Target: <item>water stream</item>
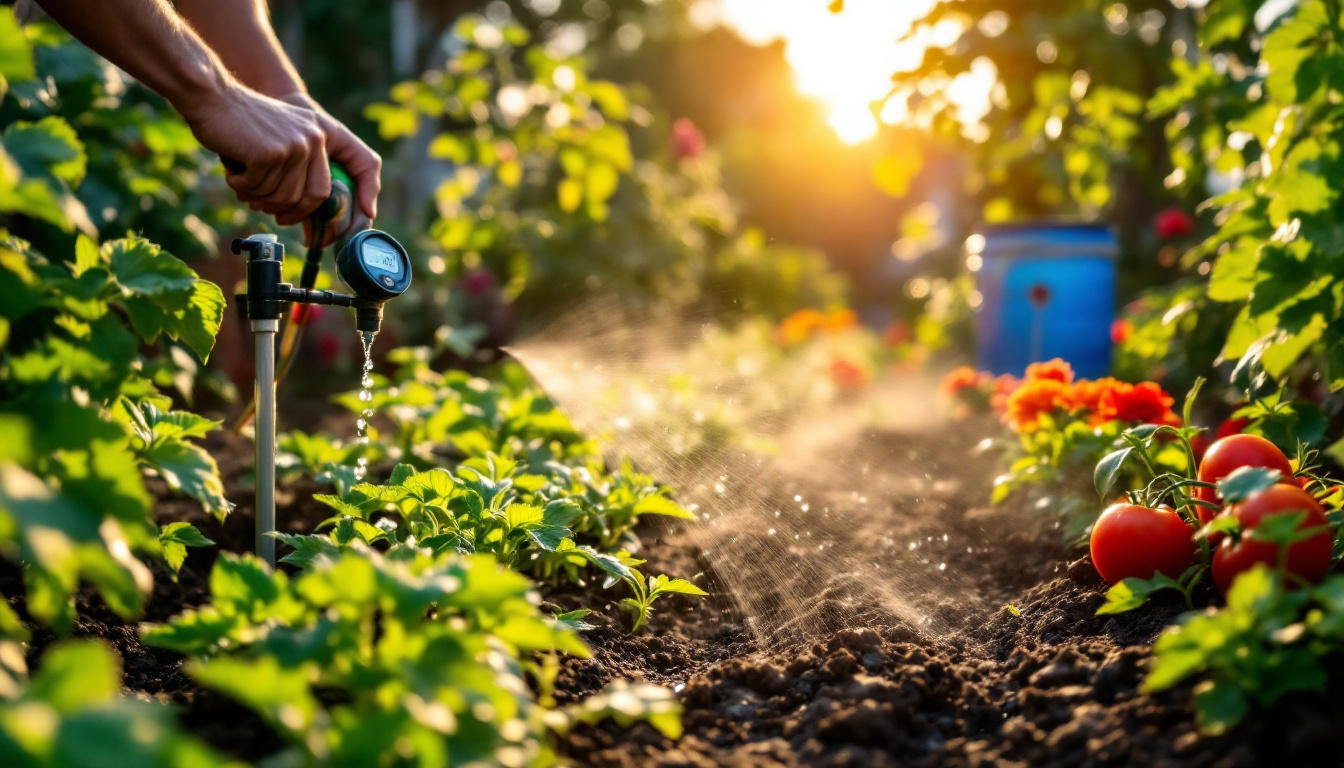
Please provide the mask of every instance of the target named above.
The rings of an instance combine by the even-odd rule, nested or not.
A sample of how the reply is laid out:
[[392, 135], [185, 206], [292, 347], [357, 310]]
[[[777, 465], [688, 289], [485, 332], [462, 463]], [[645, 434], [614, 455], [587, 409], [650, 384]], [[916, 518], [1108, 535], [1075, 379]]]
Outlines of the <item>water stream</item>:
[[[369, 422], [375, 412], [372, 406], [373, 366], [372, 351], [376, 332], [359, 331], [364, 354], [364, 359], [361, 373], [359, 401], [365, 405], [357, 422], [356, 444], [366, 446], [369, 442], [368, 432]], [[355, 475], [356, 481], [362, 481], [367, 473], [368, 465], [368, 458], [362, 454], [357, 460]]]

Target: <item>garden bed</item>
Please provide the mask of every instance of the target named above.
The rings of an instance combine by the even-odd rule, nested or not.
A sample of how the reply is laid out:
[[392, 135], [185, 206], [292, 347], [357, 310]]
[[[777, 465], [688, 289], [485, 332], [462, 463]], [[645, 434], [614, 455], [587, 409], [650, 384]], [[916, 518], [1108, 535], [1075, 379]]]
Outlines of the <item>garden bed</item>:
[[[753, 633], [730, 587], [757, 566], [717, 567], [701, 546], [715, 534], [697, 526], [644, 523], [641, 532], [653, 570], [690, 574], [712, 594], [708, 600], [674, 600], [656, 613], [646, 631], [632, 636], [615, 604], [622, 588], [569, 587], [544, 598], [564, 608], [595, 607], [585, 639], [595, 650], [593, 658], [564, 661], [556, 695], [563, 702], [578, 700], [617, 678], [647, 680], [676, 689], [685, 708], [685, 736], [673, 743], [646, 725], [582, 727], [568, 736], [561, 748], [576, 763], [608, 766], [795, 765], [1259, 765], [1272, 757], [1300, 764], [1334, 764], [1327, 749], [1344, 706], [1330, 696], [1297, 696], [1268, 717], [1252, 717], [1241, 729], [1219, 739], [1197, 736], [1186, 687], [1151, 698], [1138, 692], [1152, 639], [1181, 612], [1179, 598], [1158, 598], [1144, 611], [1117, 617], [1096, 616], [1105, 588], [1086, 559], [1069, 562], [1070, 553], [1038, 514], [985, 506], [990, 463], [974, 455], [969, 437], [930, 445], [922, 435], [884, 433], [864, 435], [853, 456], [885, 456], [863, 479], [867, 500], [843, 485], [858, 474], [776, 488], [781, 500], [800, 495], [839, 500], [824, 517], [784, 504], [781, 525], [805, 523], [816, 539], [851, 549], [848, 561], [906, 563], [905, 573], [924, 573], [904, 606], [872, 600], [876, 583], [890, 596], [903, 587], [872, 579], [837, 578], [824, 585], [806, 583], [806, 572], [777, 584], [778, 595], [756, 595], [753, 604], [804, 599], [811, 621], [771, 632]], [[88, 589], [80, 597], [75, 635], [101, 638], [123, 657], [126, 692], [176, 703], [185, 727], [227, 754], [255, 761], [281, 746], [280, 738], [251, 712], [196, 684], [179, 670], [181, 656], [140, 644], [135, 624], [120, 620]], [[246, 485], [251, 444], [218, 432], [206, 442], [239, 506], [222, 527], [191, 502], [169, 498], [161, 485], [156, 523], [189, 520], [222, 546], [192, 549], [176, 583], [158, 566], [144, 620], [157, 622], [208, 600], [209, 571], [220, 551], [247, 551], [251, 544], [250, 490]], [[317, 488], [302, 480], [281, 490], [281, 528], [298, 532], [311, 530], [330, 510], [310, 500]], [[22, 606], [20, 573], [6, 564], [0, 584], [11, 605]], [[53, 637], [40, 631], [29, 650], [35, 664]], [[738, 539], [773, 534], [747, 530]]]

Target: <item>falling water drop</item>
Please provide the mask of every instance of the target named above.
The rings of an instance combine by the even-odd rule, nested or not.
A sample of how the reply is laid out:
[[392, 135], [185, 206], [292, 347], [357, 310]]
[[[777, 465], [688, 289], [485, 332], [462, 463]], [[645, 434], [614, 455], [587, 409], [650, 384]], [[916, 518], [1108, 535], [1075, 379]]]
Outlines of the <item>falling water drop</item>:
[[[359, 331], [364, 353], [364, 358], [361, 374], [359, 400], [365, 406], [357, 422], [356, 444], [366, 446], [369, 442], [368, 431], [369, 423], [374, 413], [372, 406], [372, 388], [373, 384], [372, 371], [373, 367], [372, 352], [376, 332]], [[357, 460], [354, 474], [357, 481], [362, 481], [367, 473], [368, 461], [366, 456], [361, 455]]]

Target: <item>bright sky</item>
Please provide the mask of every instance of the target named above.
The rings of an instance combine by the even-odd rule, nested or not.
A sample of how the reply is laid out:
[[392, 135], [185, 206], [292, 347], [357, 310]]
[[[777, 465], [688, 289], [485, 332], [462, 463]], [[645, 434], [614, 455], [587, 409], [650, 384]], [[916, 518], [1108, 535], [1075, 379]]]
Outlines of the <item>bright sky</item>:
[[[871, 112], [871, 103], [888, 95], [891, 73], [916, 66], [921, 59], [924, 43], [917, 41], [898, 45], [896, 41], [908, 32], [913, 21], [923, 16], [936, 0], [847, 0], [842, 14], [829, 13], [827, 0], [717, 0], [717, 9], [697, 3], [706, 15], [712, 10], [721, 22], [735, 29], [749, 42], [763, 44], [780, 37], [786, 41], [786, 56], [796, 74], [798, 91], [825, 103], [829, 109], [829, 122], [843, 141], [856, 144], [873, 136], [878, 126]], [[894, 123], [904, 116], [889, 110], [882, 118]], [[978, 100], [983, 102], [988, 82], [979, 91]]]

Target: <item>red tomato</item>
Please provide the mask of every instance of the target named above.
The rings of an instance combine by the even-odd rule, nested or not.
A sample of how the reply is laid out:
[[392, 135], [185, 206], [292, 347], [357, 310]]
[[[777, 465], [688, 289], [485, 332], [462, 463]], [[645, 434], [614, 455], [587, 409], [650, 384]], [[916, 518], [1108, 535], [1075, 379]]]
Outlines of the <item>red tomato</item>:
[[1102, 578], [1112, 585], [1126, 578], [1151, 579], [1157, 571], [1176, 579], [1186, 569], [1197, 549], [1192, 539], [1193, 529], [1171, 508], [1154, 509], [1126, 503], [1116, 503], [1103, 511], [1092, 531], [1090, 542], [1091, 558]]
[[[1205, 453], [1198, 470], [1198, 479], [1203, 482], [1215, 483], [1241, 467], [1259, 467], [1278, 470], [1286, 477], [1291, 477], [1293, 472], [1289, 459], [1271, 441], [1257, 435], [1245, 434], [1234, 434], [1215, 441]], [[1195, 497], [1206, 501], [1217, 502], [1217, 496], [1213, 489], [1196, 488]], [[1197, 513], [1203, 523], [1209, 522], [1217, 514], [1214, 510], [1196, 506]]]
[[[1226, 513], [1233, 515], [1241, 522], [1244, 532], [1252, 530], [1267, 516], [1301, 511], [1308, 513], [1297, 529], [1328, 526], [1328, 520], [1322, 507], [1312, 496], [1294, 484], [1279, 483], [1229, 508]], [[1238, 543], [1226, 538], [1213, 555], [1212, 574], [1216, 586], [1225, 594], [1238, 574], [1261, 562], [1272, 568], [1277, 564], [1278, 545], [1268, 542], [1253, 541], [1243, 537]], [[1307, 539], [1289, 546], [1286, 563], [1287, 571], [1313, 583], [1321, 581], [1330, 567], [1334, 540], [1329, 530], [1325, 530]]]

